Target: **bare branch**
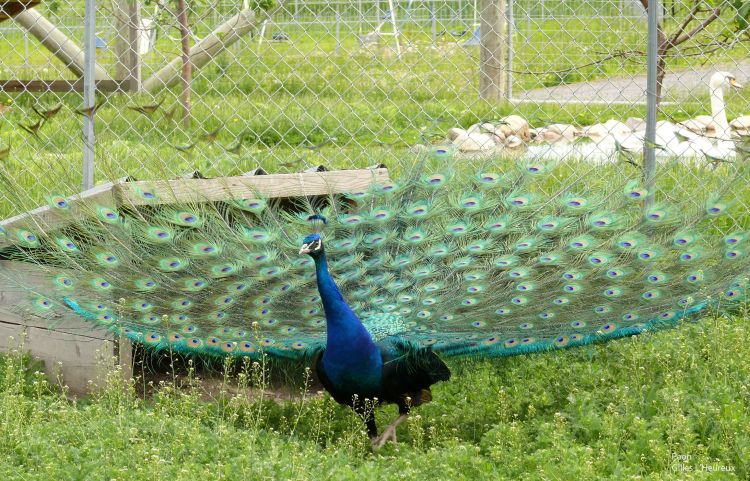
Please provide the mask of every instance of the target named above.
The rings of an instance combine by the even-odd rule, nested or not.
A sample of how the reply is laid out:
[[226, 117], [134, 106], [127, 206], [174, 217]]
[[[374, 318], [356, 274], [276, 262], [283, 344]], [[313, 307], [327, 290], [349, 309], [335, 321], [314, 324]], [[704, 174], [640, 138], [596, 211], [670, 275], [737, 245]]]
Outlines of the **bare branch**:
[[720, 16], [721, 12], [721, 6], [712, 11], [711, 15], [704, 20], [704, 21], [689, 32], [681, 35], [669, 43], [671, 43], [673, 47], [681, 44], [690, 39], [699, 33], [711, 24], [715, 20]]
[[683, 22], [674, 33], [669, 40], [668, 44], [674, 46], [676, 40], [684, 31], [696, 16], [700, 10], [701, 2], [700, 0], [696, 0], [696, 4]]

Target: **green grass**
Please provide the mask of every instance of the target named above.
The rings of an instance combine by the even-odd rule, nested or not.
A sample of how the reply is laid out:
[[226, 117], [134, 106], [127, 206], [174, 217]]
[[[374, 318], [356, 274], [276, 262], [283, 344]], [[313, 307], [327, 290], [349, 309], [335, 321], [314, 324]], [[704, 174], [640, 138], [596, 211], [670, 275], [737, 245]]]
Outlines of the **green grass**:
[[[452, 360], [453, 380], [435, 386], [433, 402], [416, 410], [414, 415], [399, 431], [400, 443], [373, 454], [357, 417], [325, 396], [308, 395], [280, 403], [260, 398], [257, 384], [252, 398], [229, 395], [230, 389], [218, 390], [210, 400], [201, 399], [201, 388], [162, 384], [151, 397], [135, 396], [133, 383], [124, 382], [117, 371], [112, 371], [107, 388], [91, 398], [70, 403], [18, 355], [0, 358], [0, 474], [7, 480], [54, 479], [431, 479], [647, 479], [652, 480], [747, 479], [750, 473], [750, 398], [746, 381], [750, 376], [750, 325], [746, 318], [709, 318], [671, 330], [584, 348], [492, 361]], [[248, 377], [230, 377], [229, 383], [244, 385], [259, 372], [251, 368]], [[392, 406], [378, 413], [381, 426], [396, 414]], [[702, 465], [732, 470], [720, 474], [703, 471]]]
[[[177, 88], [155, 95], [101, 94], [107, 101], [96, 119], [97, 182], [131, 175], [139, 179], [167, 178], [197, 169], [210, 176], [230, 175], [244, 172], [260, 165], [271, 172], [295, 171], [304, 166], [321, 164], [341, 168], [361, 167], [381, 162], [395, 166], [409, 155], [407, 147], [418, 142], [422, 128], [441, 135], [454, 126], [467, 127], [481, 119], [491, 119], [517, 112], [537, 126], [558, 122], [587, 125], [611, 118], [645, 117], [643, 106], [603, 105], [517, 105], [485, 102], [478, 98], [478, 50], [459, 47], [450, 35], [439, 37], [437, 49], [431, 48], [429, 30], [409, 30], [406, 36], [418, 46], [398, 58], [390, 51], [359, 49], [355, 31], [344, 31], [342, 47], [337, 51], [332, 33], [313, 28], [305, 31], [289, 27], [295, 42], [267, 43], [259, 50], [254, 40], [243, 40], [198, 73], [194, 82], [192, 125], [189, 129], [164, 119], [160, 111], [151, 119], [127, 109], [127, 105], [165, 100], [162, 110], [167, 111], [178, 105]], [[49, 192], [71, 194], [80, 190], [82, 154], [82, 118], [71, 111], [81, 105], [80, 94], [44, 95], [0, 93], [0, 102], [14, 104], [14, 108], [0, 116], [0, 148], [12, 147], [10, 157], [0, 168], [31, 199], [24, 206], [6, 192], [0, 192], [0, 217], [7, 217], [41, 202]], [[547, 21], [532, 28], [529, 48], [520, 48], [515, 57], [516, 68], [547, 71], [562, 69], [590, 60], [601, 49], [583, 50], [580, 45], [600, 46], [604, 51], [636, 47], [643, 43], [643, 28], [614, 24], [601, 19]], [[516, 90], [644, 71], [642, 63], [613, 61], [579, 70], [574, 76], [516, 75]], [[172, 145], [184, 145], [223, 125], [218, 142], [231, 146], [243, 132], [248, 134], [245, 148], [239, 157], [227, 153], [218, 146], [201, 143], [190, 154], [177, 151]], [[67, 108], [41, 130], [39, 140], [29, 137], [17, 124], [31, 124], [37, 121], [30, 107], [35, 103], [54, 105], [60, 100]], [[699, 100], [665, 107], [663, 117], [681, 120], [709, 111], [707, 92], [696, 92]], [[144, 58], [144, 77], [178, 52], [176, 44], [163, 35], [156, 51]], [[745, 113], [749, 97], [745, 91], [727, 96], [729, 118]], [[338, 140], [318, 153], [311, 153], [299, 146], [322, 141], [330, 136]], [[673, 67], [698, 66], [701, 58], [686, 57], [669, 60]], [[7, 52], [22, 52], [21, 37], [8, 39]], [[741, 43], [721, 59], [735, 59], [747, 54]], [[388, 151], [377, 146], [376, 142], [398, 143]], [[14, 65], [23, 60], [10, 56], [3, 65]], [[438, 25], [438, 30], [451, 29], [452, 25]], [[516, 44], [525, 33], [518, 30]], [[62, 68], [52, 62], [51, 71]]]
[[[424, 407], [400, 431], [401, 444], [372, 455], [358, 419], [323, 395], [279, 404], [220, 393], [207, 402], [199, 390], [166, 384], [144, 400], [113, 371], [109, 385], [97, 396], [73, 403], [45, 382], [26, 361], [16, 356], [0, 358], [0, 475], [7, 479], [329, 479], [394, 479], [702, 479], [747, 479], [750, 475], [750, 397], [747, 386], [750, 370], [747, 317], [710, 319], [678, 329], [594, 347], [489, 362], [453, 361], [454, 381], [436, 386], [434, 402]], [[196, 78], [192, 127], [186, 129], [157, 115], [152, 120], [126, 108], [131, 103], [153, 103], [151, 96], [109, 95], [97, 118], [97, 181], [132, 175], [139, 179], [162, 178], [197, 169], [210, 176], [239, 174], [260, 165], [273, 172], [299, 169], [303, 165], [324, 164], [340, 168], [404, 162], [424, 126], [437, 132], [516, 112], [538, 125], [557, 122], [587, 125], [611, 118], [644, 117], [642, 106], [494, 104], [478, 100], [477, 54], [440, 40], [440, 49], [429, 49], [429, 31], [412, 33], [421, 48], [398, 59], [391, 55], [358, 49], [350, 37], [336, 54], [332, 36], [311, 30], [309, 38], [285, 44], [268, 44], [259, 54], [254, 43], [244, 43], [201, 71]], [[72, 112], [82, 102], [76, 93], [60, 96], [66, 108], [33, 140], [16, 125], [35, 122], [30, 106], [37, 101], [51, 106], [59, 101], [55, 95], [2, 94], [0, 101], [15, 107], [0, 117], [0, 148], [11, 145], [11, 156], [0, 165], [0, 172], [14, 180], [20, 195], [0, 189], [0, 218], [40, 205], [48, 192], [73, 193], [78, 190], [82, 157], [81, 118]], [[729, 167], [711, 172], [669, 166], [659, 178], [662, 190], [672, 196], [702, 199], [726, 178]], [[643, 30], [622, 32], [598, 21], [565, 24], [578, 43], [624, 48], [643, 44]], [[578, 51], [570, 41], [568, 47], [521, 50], [515, 65], [532, 70], [560, 70], [588, 59], [591, 52]], [[638, 62], [609, 62], [565, 77], [520, 75], [516, 87], [524, 89], [644, 71]], [[241, 156], [228, 155], [218, 145], [201, 143], [191, 153], [181, 153], [169, 144], [184, 144], [223, 125], [218, 142], [232, 145], [243, 131], [250, 134]], [[600, 183], [630, 167], [583, 168], [572, 165], [562, 168], [566, 176], [549, 179], [551, 190], [575, 178]], [[703, 101], [665, 106], [664, 116], [680, 120], [709, 111], [706, 92], [698, 93]], [[549, 20], [532, 31], [531, 44], [544, 47], [547, 38], [556, 36], [563, 26]], [[745, 112], [750, 95], [744, 92], [727, 96], [730, 119]], [[147, 73], [162, 61], [165, 53], [178, 54], [164, 39], [158, 52], [145, 59]], [[300, 146], [335, 136], [337, 141], [312, 154]], [[177, 89], [157, 95], [166, 111], [177, 104]], [[731, 468], [733, 473], [718, 474], [701, 471], [701, 464]], [[670, 64], [678, 68], [698, 65], [699, 59], [680, 58]], [[749, 186], [736, 186], [735, 198], [750, 198]], [[382, 426], [396, 413], [391, 407], [378, 414]], [[683, 456], [682, 464], [692, 471], [673, 472], [676, 456]], [[738, 46], [723, 58], [735, 59], [747, 54]], [[375, 141], [398, 142], [391, 150], [376, 146]], [[0, 51], [18, 51], [18, 45], [0, 46]], [[299, 158], [303, 161], [293, 166], [279, 165]], [[747, 227], [746, 211], [737, 224]]]

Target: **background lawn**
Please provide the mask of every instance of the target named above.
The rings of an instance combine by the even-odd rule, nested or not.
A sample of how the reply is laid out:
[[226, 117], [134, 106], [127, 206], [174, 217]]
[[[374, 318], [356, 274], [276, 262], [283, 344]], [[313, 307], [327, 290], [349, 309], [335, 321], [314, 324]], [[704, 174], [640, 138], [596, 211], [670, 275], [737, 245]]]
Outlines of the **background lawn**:
[[[750, 474], [750, 399], [747, 380], [750, 376], [750, 325], [745, 317], [709, 317], [673, 330], [648, 334], [591, 347], [490, 361], [452, 360], [453, 380], [435, 386], [433, 402], [415, 411], [415, 415], [399, 429], [399, 446], [390, 445], [373, 455], [359, 419], [325, 395], [298, 392], [291, 401], [269, 401], [276, 393], [262, 390], [257, 368], [252, 367], [208, 395], [199, 382], [167, 381], [153, 388], [154, 393], [144, 398], [134, 394], [139, 380], [125, 384], [114, 370], [108, 386], [93, 398], [71, 403], [18, 355], [0, 358], [0, 475], [9, 480], [52, 479], [301, 479], [543, 479], [547, 480], [632, 479], [747, 479]], [[300, 368], [286, 368], [284, 381], [304, 384], [305, 375]], [[377, 414], [382, 426], [397, 414], [391, 406]], [[238, 385], [254, 384], [251, 397]]]
[[[259, 479], [581, 479], [750, 479], [750, 325], [743, 311], [732, 318], [712, 316], [676, 329], [589, 347], [500, 360], [450, 360], [455, 378], [434, 388], [434, 402], [422, 408], [399, 431], [400, 444], [373, 454], [359, 419], [324, 395], [302, 389], [306, 377], [301, 366], [274, 367], [272, 383], [259, 382], [259, 366], [234, 369], [223, 386], [221, 372], [212, 375], [222, 387], [206, 391], [206, 383], [182, 378], [144, 387], [142, 378], [127, 383], [113, 370], [107, 386], [89, 399], [69, 401], [61, 387], [48, 384], [32, 362], [18, 353], [0, 358], [0, 476], [7, 480], [90, 479], [128, 480]], [[157, 94], [99, 94], [104, 104], [95, 117], [97, 182], [131, 176], [139, 180], [169, 178], [197, 170], [209, 177], [241, 174], [259, 166], [270, 172], [294, 172], [320, 163], [332, 168], [360, 168], [383, 162], [394, 169], [413, 155], [413, 145], [444, 135], [449, 128], [517, 113], [537, 127], [554, 123], [582, 125], [646, 116], [643, 105], [489, 103], [478, 99], [478, 50], [459, 46], [467, 37], [438, 36], [433, 47], [431, 26], [412, 27], [405, 37], [415, 45], [398, 58], [388, 49], [359, 48], [359, 26], [346, 25], [340, 45], [328, 27], [287, 27], [293, 41], [257, 45], [257, 38], [246, 38], [199, 72], [195, 77], [191, 127], [180, 125], [177, 87]], [[10, 146], [10, 155], [0, 162], [0, 219], [43, 204], [48, 193], [72, 194], [81, 189], [82, 142], [81, 94], [0, 93], [0, 138], [0, 150]], [[559, 72], [617, 50], [645, 48], [645, 24], [586, 17], [589, 2], [558, 2], [561, 6], [544, 20], [519, 17], [514, 36], [514, 69], [541, 73], [514, 75], [515, 92], [563, 84], [646, 73], [643, 57], [634, 55], [564, 73]], [[659, 197], [700, 203], [746, 167], [724, 164], [714, 170], [667, 163], [659, 167]], [[71, 78], [62, 65], [34, 48], [25, 67], [22, 36], [0, 35], [3, 76]], [[612, 176], [640, 177], [640, 173], [624, 163], [600, 167], [571, 161], [539, 187], [549, 193], [572, 183], [604, 186]], [[662, 108], [661, 118], [678, 121], [710, 112], [707, 88]], [[716, 233], [749, 228], [750, 185], [735, 185], [733, 219], [716, 223]], [[154, 51], [145, 57], [144, 77], [179, 52], [177, 43], [162, 34]], [[63, 109], [33, 137], [19, 127], [37, 122], [31, 106], [52, 107], [61, 102]], [[729, 119], [750, 113], [748, 89], [726, 95]], [[741, 43], [710, 58], [717, 66], [745, 60], [748, 49]], [[670, 69], [699, 68], [705, 58], [687, 55], [670, 59]], [[127, 107], [164, 102], [154, 116], [145, 116]], [[277, 400], [280, 382], [294, 385], [292, 400]], [[396, 414], [392, 407], [377, 414], [382, 427]], [[466, 23], [440, 23], [437, 32], [466, 28]], [[111, 68], [111, 52], [103, 51], [100, 60]], [[533, 2], [517, 1], [518, 9], [531, 11]], [[318, 151], [303, 148], [332, 139]], [[200, 24], [195, 31], [200, 37], [212, 29]], [[65, 4], [80, 15], [82, 2]], [[243, 142], [237, 155], [224, 149]], [[60, 1], [41, 6], [47, 14]], [[217, 140], [209, 143], [203, 136], [216, 132]]]

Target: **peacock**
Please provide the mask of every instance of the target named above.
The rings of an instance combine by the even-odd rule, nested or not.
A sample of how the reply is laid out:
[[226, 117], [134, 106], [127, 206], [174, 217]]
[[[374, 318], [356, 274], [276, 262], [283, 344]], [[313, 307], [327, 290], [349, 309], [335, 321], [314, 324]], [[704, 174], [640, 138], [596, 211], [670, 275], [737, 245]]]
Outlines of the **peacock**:
[[[676, 326], [700, 313], [733, 308], [745, 301], [749, 272], [748, 213], [741, 199], [747, 196], [749, 171], [743, 164], [727, 163], [712, 167], [660, 165], [656, 183], [648, 182], [632, 162], [594, 167], [585, 163], [503, 159], [459, 160], [449, 148], [435, 147], [424, 153], [409, 154], [390, 168], [387, 180], [375, 178], [363, 188], [308, 197], [273, 198], [256, 195], [218, 200], [194, 196], [190, 202], [160, 203], [156, 189], [136, 188], [137, 201], [48, 195], [45, 216], [28, 217], [27, 225], [0, 228], [0, 258], [36, 265], [48, 282], [24, 286], [8, 272], [0, 271], [0, 282], [24, 290], [28, 303], [3, 307], [47, 319], [52, 329], [62, 313], [71, 313], [153, 349], [168, 349], [205, 356], [268, 356], [309, 361], [332, 398], [360, 413], [375, 448], [396, 439], [396, 428], [414, 407], [431, 400], [431, 385], [451, 378], [444, 359], [457, 356], [496, 357], [560, 350]], [[372, 409], [383, 403], [396, 403], [400, 416], [379, 435]], [[29, 194], [7, 185], [7, 189], [20, 205], [29, 205]], [[46, 220], [68, 217], [72, 222], [52, 224]]]

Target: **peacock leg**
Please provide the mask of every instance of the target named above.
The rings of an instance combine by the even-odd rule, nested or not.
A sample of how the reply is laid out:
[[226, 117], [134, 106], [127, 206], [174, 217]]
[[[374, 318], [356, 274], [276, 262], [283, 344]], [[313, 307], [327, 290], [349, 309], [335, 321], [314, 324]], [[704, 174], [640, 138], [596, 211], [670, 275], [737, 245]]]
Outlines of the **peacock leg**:
[[408, 418], [408, 414], [400, 414], [396, 420], [386, 427], [381, 435], [373, 440], [373, 447], [376, 449], [383, 447], [388, 440], [392, 440], [394, 444], [397, 444], [396, 428], [404, 421]]

